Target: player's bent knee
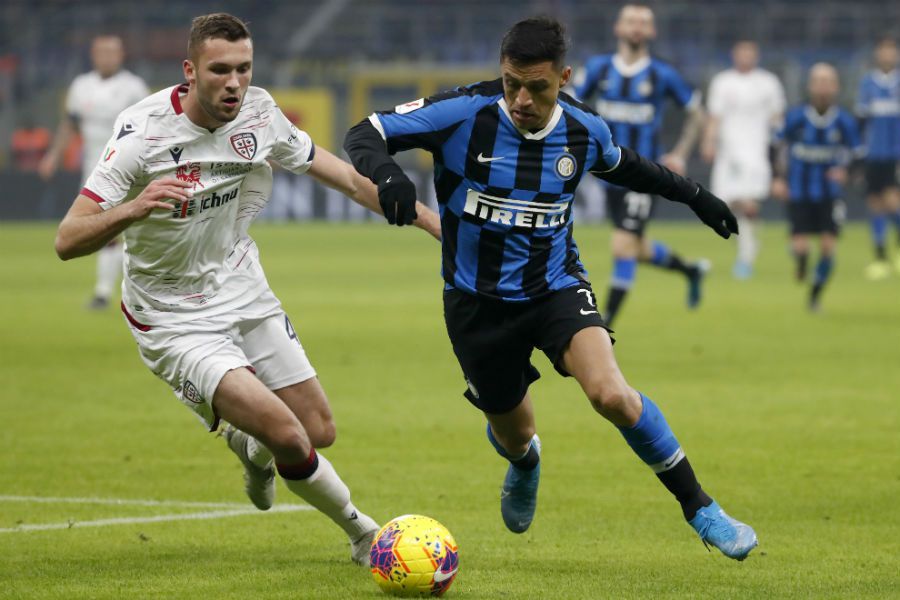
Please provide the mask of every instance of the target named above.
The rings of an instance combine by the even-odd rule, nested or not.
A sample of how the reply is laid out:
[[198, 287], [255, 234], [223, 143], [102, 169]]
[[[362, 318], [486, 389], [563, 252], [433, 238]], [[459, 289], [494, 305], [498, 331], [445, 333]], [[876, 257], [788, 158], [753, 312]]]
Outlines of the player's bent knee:
[[608, 384], [598, 383], [591, 386], [588, 390], [588, 397], [594, 410], [606, 418], [612, 420], [627, 414], [632, 398], [632, 391], [627, 385], [621, 384]]
[[306, 430], [312, 444], [317, 449], [330, 447], [336, 440], [336, 427], [333, 420], [329, 419], [321, 422], [317, 427]]
[[311, 448], [310, 440], [299, 423], [287, 423], [272, 428], [259, 437], [265, 446], [270, 449], [277, 461], [290, 461], [307, 456]]
[[523, 448], [527, 449], [529, 444], [536, 433], [534, 425], [524, 425], [512, 431], [501, 432], [496, 429], [492, 428], [495, 437], [500, 445], [509, 451], [517, 451]]

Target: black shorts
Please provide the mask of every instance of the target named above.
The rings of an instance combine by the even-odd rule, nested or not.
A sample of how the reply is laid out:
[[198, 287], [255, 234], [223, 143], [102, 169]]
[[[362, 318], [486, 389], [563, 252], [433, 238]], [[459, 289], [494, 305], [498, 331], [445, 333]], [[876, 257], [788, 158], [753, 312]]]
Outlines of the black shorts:
[[486, 413], [503, 414], [515, 408], [523, 399], [530, 384], [541, 376], [529, 360], [534, 348], [542, 350], [561, 374], [568, 376], [559, 362], [573, 335], [582, 329], [593, 326], [606, 327], [596, 305], [596, 300], [589, 283], [585, 282], [577, 286], [553, 292], [536, 300], [525, 302], [510, 302], [478, 296], [453, 289], [444, 291], [444, 314], [448, 333], [468, 386], [465, 396], [478, 408]]
[[636, 192], [617, 186], [611, 186], [606, 189], [607, 197], [607, 211], [615, 228], [629, 232], [642, 237], [647, 224], [652, 217], [656, 203], [656, 196]]
[[893, 161], [874, 160], [865, 162], [865, 174], [868, 194], [878, 194], [891, 187], [900, 187], [898, 183], [898, 161]]
[[842, 200], [826, 201], [789, 201], [788, 206], [788, 212], [792, 235], [801, 234], [813, 234], [830, 233], [835, 235], [839, 234], [842, 225], [845, 219], [846, 209]]

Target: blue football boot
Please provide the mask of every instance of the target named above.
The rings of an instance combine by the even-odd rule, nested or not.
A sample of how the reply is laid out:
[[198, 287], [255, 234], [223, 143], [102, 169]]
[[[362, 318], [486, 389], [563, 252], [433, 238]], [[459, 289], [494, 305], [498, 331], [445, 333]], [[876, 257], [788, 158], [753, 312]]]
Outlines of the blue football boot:
[[[509, 530], [515, 533], [523, 533], [528, 529], [532, 521], [536, 510], [538, 485], [540, 477], [540, 462], [531, 470], [522, 470], [512, 464], [508, 467], [501, 492], [501, 513], [505, 524]], [[489, 439], [499, 454], [508, 460], [508, 455], [495, 439], [488, 424], [487, 434]], [[531, 442], [540, 456], [541, 448], [539, 437], [535, 435]]]
[[711, 269], [711, 262], [705, 259], [701, 259], [694, 264], [688, 279], [688, 292], [687, 305], [689, 309], [695, 309], [700, 305], [702, 298], [702, 285], [705, 277]]
[[688, 522], [698, 534], [706, 546], [711, 545], [717, 548], [728, 557], [740, 561], [744, 560], [751, 551], [758, 543], [757, 537], [753, 529], [748, 525], [740, 522], [727, 515], [714, 500], [711, 505], [699, 509], [693, 519]]

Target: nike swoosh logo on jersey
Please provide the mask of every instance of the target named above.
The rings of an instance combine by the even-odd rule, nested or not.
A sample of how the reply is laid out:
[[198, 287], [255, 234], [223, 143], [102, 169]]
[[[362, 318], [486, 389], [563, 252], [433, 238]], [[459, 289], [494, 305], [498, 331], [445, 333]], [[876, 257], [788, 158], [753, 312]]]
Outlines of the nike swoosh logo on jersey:
[[487, 163], [495, 161], [504, 159], [506, 157], [485, 157], [482, 152], [477, 157], [478, 162], [483, 163]]
[[581, 315], [598, 314], [599, 314], [598, 311], [594, 310], [590, 310], [580, 309], [580, 311]]
[[440, 570], [435, 572], [433, 578], [435, 583], [440, 583], [448, 580], [455, 576], [458, 570], [458, 567], [449, 572], [444, 572]]

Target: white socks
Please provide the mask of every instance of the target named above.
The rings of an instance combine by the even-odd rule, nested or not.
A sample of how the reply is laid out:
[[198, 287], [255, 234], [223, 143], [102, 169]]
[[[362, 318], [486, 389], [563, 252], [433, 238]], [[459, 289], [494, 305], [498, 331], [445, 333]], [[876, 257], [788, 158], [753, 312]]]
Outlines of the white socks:
[[738, 224], [740, 233], [737, 237], [737, 243], [738, 247], [737, 256], [738, 261], [749, 265], [753, 265], [757, 256], [759, 247], [755, 229], [756, 225], [755, 221], [742, 216], [738, 218]]
[[124, 256], [124, 246], [120, 241], [113, 244], [105, 246], [98, 252], [97, 259], [97, 278], [94, 292], [94, 296], [106, 299], [110, 298], [116, 285], [118, 284], [122, 271]]
[[347, 533], [351, 540], [357, 540], [365, 533], [372, 529], [374, 522], [368, 517], [356, 509], [350, 500], [350, 490], [340, 478], [331, 464], [323, 455], [318, 454], [318, 467], [314, 473], [306, 479], [296, 480], [282, 479], [288, 488], [311, 505], [329, 517]]

